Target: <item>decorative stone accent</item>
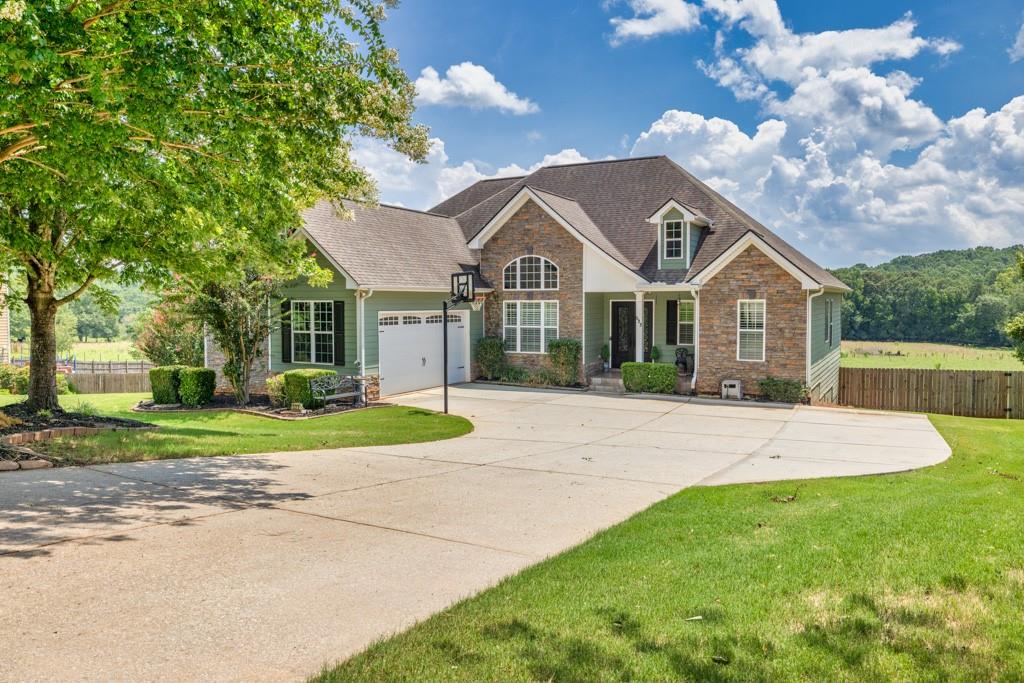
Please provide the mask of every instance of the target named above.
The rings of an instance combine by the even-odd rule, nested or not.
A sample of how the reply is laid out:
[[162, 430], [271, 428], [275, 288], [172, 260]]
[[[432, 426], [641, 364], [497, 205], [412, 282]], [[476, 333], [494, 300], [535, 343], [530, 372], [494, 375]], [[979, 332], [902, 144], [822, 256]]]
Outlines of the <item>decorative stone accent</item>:
[[[701, 290], [699, 311], [699, 364], [696, 390], [702, 394], [719, 394], [721, 380], [738, 379], [742, 381], [744, 395], [759, 395], [758, 381], [770, 375], [777, 378], [806, 382], [806, 294], [798, 281], [755, 247], [751, 246], [724, 268]], [[764, 299], [766, 303], [766, 345], [764, 362], [737, 361], [737, 301], [741, 299]]]
[[19, 469], [19, 465], [17, 461], [9, 460], [0, 460], [0, 472], [5, 471], [11, 471]]
[[18, 462], [20, 469], [25, 470], [41, 469], [54, 467], [52, 463], [48, 461], [40, 459], [32, 459], [28, 460], [23, 460]]
[[[511, 300], [557, 300], [559, 304], [559, 337], [583, 340], [583, 283], [582, 278], [583, 246], [533, 201], [529, 201], [512, 216], [486, 243], [480, 253], [480, 268], [482, 277], [494, 287], [494, 293], [487, 298], [485, 305], [486, 335], [499, 337], [503, 336], [503, 302]], [[503, 270], [510, 261], [523, 255], [533, 255], [547, 258], [559, 268], [559, 289], [555, 291], [521, 291], [504, 289]], [[544, 354], [525, 354], [509, 353], [507, 357], [511, 364], [531, 369], [537, 369], [548, 366], [548, 356]], [[580, 381], [584, 381], [585, 376], [581, 362]]]
[[24, 432], [6, 435], [0, 438], [0, 444], [14, 446], [59, 438], [95, 435], [103, 432], [136, 430], [140, 431], [153, 429], [157, 426], [131, 427], [66, 427], [49, 429], [32, 432]]
[[363, 380], [366, 394], [366, 402], [368, 403], [378, 401], [380, 398], [380, 383], [378, 375], [370, 375], [360, 378]]
[[[212, 335], [207, 335], [205, 340], [206, 356], [206, 367], [216, 371], [216, 387], [218, 391], [231, 391], [231, 386], [222, 371], [225, 361], [224, 355], [213, 339]], [[250, 391], [257, 393], [265, 393], [265, 383], [270, 374], [267, 364], [267, 356], [265, 352], [253, 361], [249, 383]], [[265, 350], [267, 345], [264, 341], [263, 347]]]

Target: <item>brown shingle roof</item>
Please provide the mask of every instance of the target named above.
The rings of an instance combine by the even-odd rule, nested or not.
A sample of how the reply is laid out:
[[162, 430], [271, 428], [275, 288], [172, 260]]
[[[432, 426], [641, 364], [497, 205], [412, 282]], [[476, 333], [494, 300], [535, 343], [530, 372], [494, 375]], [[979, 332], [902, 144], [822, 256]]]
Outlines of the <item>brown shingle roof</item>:
[[344, 269], [360, 286], [416, 290], [421, 289], [449, 289], [451, 273], [476, 267], [477, 260], [471, 253], [456, 221], [446, 216], [385, 205], [373, 207], [345, 200], [341, 205], [353, 214], [351, 219], [339, 215], [335, 205], [327, 201], [321, 201], [304, 213], [305, 230], [315, 244]]
[[429, 211], [439, 214], [453, 217], [479, 204], [488, 198], [521, 180], [522, 176], [517, 177], [506, 177], [483, 180], [475, 183], [434, 207]]

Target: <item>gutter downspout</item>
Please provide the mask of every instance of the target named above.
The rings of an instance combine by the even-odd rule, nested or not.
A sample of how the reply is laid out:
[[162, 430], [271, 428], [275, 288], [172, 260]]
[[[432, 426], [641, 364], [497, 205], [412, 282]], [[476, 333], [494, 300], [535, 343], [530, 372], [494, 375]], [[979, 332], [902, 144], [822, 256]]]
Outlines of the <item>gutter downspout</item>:
[[806, 355], [805, 359], [806, 369], [806, 384], [810, 389], [812, 368], [812, 332], [812, 303], [813, 299], [825, 293], [825, 289], [823, 285], [816, 291], [812, 293], [808, 291], [807, 302], [807, 310], [805, 322], [806, 332]]
[[359, 373], [364, 376], [366, 371], [365, 348], [365, 330], [366, 326], [365, 315], [365, 300], [369, 298], [374, 294], [374, 290], [370, 289], [360, 289], [356, 291], [357, 305], [357, 355], [359, 367]]
[[694, 366], [691, 381], [691, 394], [696, 394], [695, 390], [699, 366], [700, 342], [700, 288], [693, 291], [695, 313], [694, 338]]

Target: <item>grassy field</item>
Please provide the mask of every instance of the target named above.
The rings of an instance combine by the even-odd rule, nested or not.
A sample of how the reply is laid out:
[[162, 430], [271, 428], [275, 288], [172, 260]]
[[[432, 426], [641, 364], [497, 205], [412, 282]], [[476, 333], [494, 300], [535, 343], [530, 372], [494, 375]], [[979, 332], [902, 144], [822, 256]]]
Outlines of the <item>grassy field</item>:
[[998, 348], [980, 348], [954, 345], [925, 343], [843, 341], [841, 365], [845, 367], [866, 368], [891, 368], [969, 370], [1011, 370], [1024, 371], [1024, 365], [1015, 357], [1010, 349]]
[[[949, 462], [928, 469], [899, 475], [687, 489], [572, 550], [529, 569], [322, 674], [316, 681], [753, 681], [878, 680], [986, 681], [1024, 679], [1024, 549], [1020, 526], [1024, 515], [1024, 422], [936, 416], [933, 420], [955, 451]], [[775, 502], [795, 493], [794, 502]]]
[[[80, 361], [120, 361], [129, 360], [134, 361], [143, 360], [135, 348], [133, 342], [125, 340], [119, 340], [110, 342], [102, 341], [76, 342], [73, 346], [72, 354]], [[14, 342], [12, 352], [15, 358], [26, 357], [30, 355], [30, 345], [26, 343], [20, 343]]]
[[[159, 430], [139, 432], [113, 432], [95, 436], [40, 442], [32, 446], [37, 450], [62, 459], [68, 464], [92, 464], [205, 456], [422, 442], [462, 436], [473, 429], [466, 419], [413, 408], [390, 406], [302, 421], [284, 421], [226, 411], [152, 414], [131, 413], [129, 408], [149, 394], [62, 395], [61, 401], [66, 409], [94, 411], [101, 414], [140, 420], [159, 425]], [[24, 398], [0, 394], [0, 406]]]

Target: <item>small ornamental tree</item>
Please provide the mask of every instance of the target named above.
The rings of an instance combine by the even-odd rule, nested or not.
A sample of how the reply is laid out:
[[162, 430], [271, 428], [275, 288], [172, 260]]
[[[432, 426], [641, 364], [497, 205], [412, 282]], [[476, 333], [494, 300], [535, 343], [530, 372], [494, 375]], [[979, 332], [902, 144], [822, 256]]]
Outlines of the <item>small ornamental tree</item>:
[[56, 311], [82, 296], [97, 280], [164, 286], [172, 273], [208, 282], [237, 275], [241, 265], [219, 252], [248, 244], [279, 265], [304, 257], [302, 244], [292, 238], [301, 224], [300, 211], [322, 197], [370, 198], [373, 188], [349, 154], [352, 133], [377, 138], [417, 160], [427, 152], [426, 131], [410, 124], [414, 89], [381, 34], [385, 5], [366, 0], [190, 0], [184, 3], [161, 0], [0, 0], [0, 257], [0, 274], [16, 268], [26, 277], [25, 301], [31, 317], [32, 362], [28, 406], [59, 412], [55, 381]]
[[[1005, 328], [1005, 332], [1010, 339], [1014, 346], [1014, 353], [1021, 362], [1024, 362], [1024, 314], [1019, 314], [1008, 322]], [[1019, 273], [1022, 279], [1024, 279], [1024, 251], [1017, 253], [1017, 258]]]
[[158, 366], [175, 365], [202, 366], [204, 356], [202, 326], [170, 302], [162, 302], [157, 307], [142, 314], [136, 324], [139, 331], [135, 339], [135, 346], [146, 359]]

